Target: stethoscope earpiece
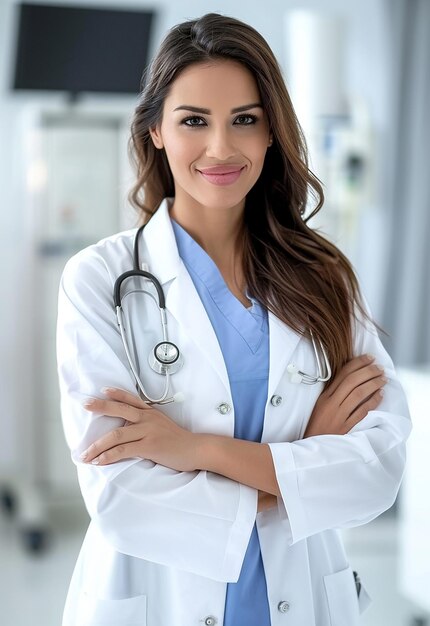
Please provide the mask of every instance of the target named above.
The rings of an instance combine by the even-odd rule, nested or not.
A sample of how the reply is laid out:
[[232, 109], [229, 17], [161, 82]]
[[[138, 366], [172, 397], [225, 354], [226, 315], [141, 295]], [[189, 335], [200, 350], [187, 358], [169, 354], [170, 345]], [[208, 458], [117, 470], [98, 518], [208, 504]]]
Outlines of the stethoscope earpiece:
[[311, 330], [309, 331], [318, 371], [317, 375], [313, 375], [307, 374], [299, 369], [299, 367], [294, 363], [289, 363], [287, 366], [287, 370], [292, 384], [298, 384], [303, 383], [307, 385], [312, 385], [321, 382], [327, 382], [331, 376], [331, 369], [327, 354], [320, 340], [319, 343], [319, 351], [315, 339]]
[[302, 382], [303, 378], [301, 373], [299, 373], [298, 367], [295, 363], [290, 363], [287, 367], [287, 371], [289, 375], [290, 381], [293, 384], [299, 384]]
[[185, 398], [185, 394], [182, 392], [176, 392], [173, 397], [173, 401], [179, 403], [180, 403], [184, 402]]

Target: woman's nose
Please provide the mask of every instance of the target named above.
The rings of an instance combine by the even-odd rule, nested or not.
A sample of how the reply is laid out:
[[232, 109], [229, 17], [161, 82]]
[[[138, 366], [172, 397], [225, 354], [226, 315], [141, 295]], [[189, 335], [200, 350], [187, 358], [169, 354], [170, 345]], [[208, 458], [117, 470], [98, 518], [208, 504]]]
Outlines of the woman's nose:
[[228, 130], [221, 129], [216, 131], [215, 131], [209, 136], [206, 151], [207, 156], [215, 158], [221, 161], [229, 159], [237, 153], [232, 137]]

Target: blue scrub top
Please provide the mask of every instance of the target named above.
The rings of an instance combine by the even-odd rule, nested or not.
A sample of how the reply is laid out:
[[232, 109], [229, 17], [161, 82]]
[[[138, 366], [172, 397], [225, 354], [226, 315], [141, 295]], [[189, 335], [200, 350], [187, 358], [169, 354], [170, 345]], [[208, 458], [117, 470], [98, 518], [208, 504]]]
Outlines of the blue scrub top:
[[[267, 393], [269, 362], [269, 332], [267, 312], [257, 301], [250, 298], [253, 307], [246, 308], [230, 291], [215, 263], [205, 251], [176, 221], [171, 219], [179, 252], [197, 290], [216, 334], [226, 364], [235, 412], [234, 437], [247, 440], [261, 441]], [[270, 617], [265, 576], [256, 524], [254, 525], [239, 578], [236, 583], [228, 583], [223, 626], [270, 626]]]

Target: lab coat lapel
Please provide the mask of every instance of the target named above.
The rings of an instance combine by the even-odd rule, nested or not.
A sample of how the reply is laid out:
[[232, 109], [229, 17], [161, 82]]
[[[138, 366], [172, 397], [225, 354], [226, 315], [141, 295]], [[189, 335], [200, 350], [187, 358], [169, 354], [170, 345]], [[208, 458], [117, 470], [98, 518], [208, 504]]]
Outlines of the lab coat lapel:
[[181, 261], [177, 247], [174, 233], [169, 214], [169, 208], [174, 198], [164, 198], [160, 205], [143, 230], [143, 236], [139, 248], [141, 262], [147, 262], [149, 265], [149, 270], [159, 281], [163, 285], [177, 276], [181, 265]]
[[271, 312], [269, 312], [269, 329], [270, 363], [268, 387], [268, 397], [270, 398], [275, 392], [282, 375], [286, 375], [286, 368], [301, 338], [300, 334], [292, 329], [278, 318]]
[[174, 317], [194, 343], [196, 348], [203, 354], [217, 373], [226, 389], [230, 390], [228, 375], [224, 359], [213, 327], [198, 293], [184, 264], [182, 262], [178, 275], [169, 288], [166, 300], [166, 308]]
[[195, 344], [196, 348], [207, 358], [225, 386], [230, 391], [228, 376], [223, 356], [214, 330], [201, 300], [189, 274], [179, 255], [175, 237], [168, 210], [174, 198], [165, 198], [143, 231], [145, 245], [147, 249], [146, 255], [143, 244], [141, 256], [142, 261], [148, 260], [150, 272], [154, 274], [162, 284], [166, 297], [166, 309], [176, 320]]

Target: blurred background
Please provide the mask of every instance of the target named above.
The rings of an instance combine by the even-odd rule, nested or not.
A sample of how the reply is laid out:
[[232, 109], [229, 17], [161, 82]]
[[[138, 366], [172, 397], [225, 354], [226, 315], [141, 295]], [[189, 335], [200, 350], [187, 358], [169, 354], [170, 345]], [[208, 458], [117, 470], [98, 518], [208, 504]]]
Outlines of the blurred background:
[[430, 99], [430, 2], [426, 0], [364, 0], [352, 3], [341, 0], [266, 0], [264, 5], [233, 0], [128, 1], [126, 5], [117, 1], [21, 3], [14, 0], [0, 0], [0, 294], [0, 389], [2, 410], [0, 414], [0, 597], [2, 626], [31, 624], [58, 626], [72, 570], [88, 523], [62, 430], [55, 358], [55, 333], [58, 281], [66, 260], [80, 249], [112, 233], [135, 226], [136, 216], [125, 198], [134, 178], [126, 150], [130, 121], [137, 102], [141, 74], [170, 26], [214, 10], [243, 20], [260, 30], [277, 56], [310, 148], [311, 167], [324, 184], [327, 203], [313, 222], [347, 254], [354, 265], [376, 321], [390, 334], [381, 338], [392, 356], [409, 399], [414, 429], [408, 444], [409, 462], [399, 497], [392, 509], [368, 525], [343, 532], [347, 551], [374, 601], [361, 620], [364, 626], [422, 626], [430, 623], [430, 502], [428, 490], [430, 429], [428, 425], [430, 376], [430, 192], [428, 103]]

